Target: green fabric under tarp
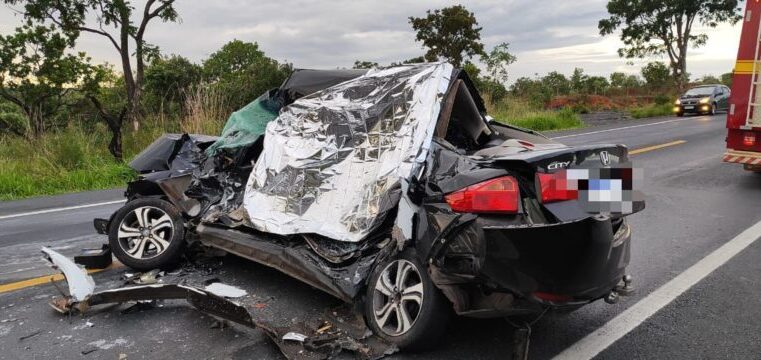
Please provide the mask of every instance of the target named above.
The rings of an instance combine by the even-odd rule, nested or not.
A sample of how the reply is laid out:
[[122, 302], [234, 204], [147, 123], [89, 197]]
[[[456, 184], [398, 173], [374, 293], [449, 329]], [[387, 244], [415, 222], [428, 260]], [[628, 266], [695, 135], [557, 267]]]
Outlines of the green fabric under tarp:
[[279, 102], [275, 101], [271, 98], [273, 90], [261, 96], [241, 109], [233, 113], [228, 119], [219, 139], [206, 150], [208, 156], [212, 156], [218, 153], [222, 150], [233, 149], [238, 149], [249, 145], [255, 142], [260, 136], [264, 134], [268, 123], [276, 118], [280, 109]]

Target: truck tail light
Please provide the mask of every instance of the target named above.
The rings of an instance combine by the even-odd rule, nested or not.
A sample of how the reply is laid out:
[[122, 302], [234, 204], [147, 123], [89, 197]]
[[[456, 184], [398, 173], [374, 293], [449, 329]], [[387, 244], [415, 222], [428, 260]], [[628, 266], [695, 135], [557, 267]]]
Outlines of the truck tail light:
[[578, 189], [569, 189], [569, 184], [566, 175], [566, 171], [560, 171], [552, 174], [537, 174], [537, 181], [542, 203], [549, 203], [570, 200], [576, 200], [578, 197]]
[[747, 132], [744, 134], [743, 141], [743, 145], [746, 146], [754, 146], [756, 142], [756, 134], [752, 132]]
[[454, 211], [458, 212], [473, 213], [506, 213], [513, 214], [519, 212], [520, 196], [520, 190], [516, 179], [510, 176], [506, 176], [486, 181], [449, 194], [444, 197], [446, 201]]

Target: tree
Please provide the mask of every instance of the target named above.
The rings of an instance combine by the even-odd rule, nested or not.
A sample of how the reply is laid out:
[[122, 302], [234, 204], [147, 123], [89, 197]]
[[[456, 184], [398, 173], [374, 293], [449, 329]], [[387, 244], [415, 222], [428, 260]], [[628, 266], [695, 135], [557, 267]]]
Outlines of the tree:
[[575, 68], [570, 80], [571, 84], [571, 88], [574, 92], [578, 93], [582, 93], [586, 91], [586, 87], [588, 76], [584, 72], [583, 68]]
[[585, 93], [598, 95], [607, 93], [608, 89], [610, 85], [608, 81], [605, 77], [599, 76], [591, 76], [586, 79], [584, 86]]
[[73, 44], [71, 40], [52, 27], [28, 24], [17, 29], [12, 35], [0, 36], [0, 97], [16, 105], [26, 117], [27, 126], [19, 125], [17, 116], [4, 118], [2, 127], [19, 135], [27, 135], [22, 129], [30, 129], [32, 136], [38, 137], [53, 125], [49, 118], [65, 106], [71, 103], [70, 94], [90, 69], [89, 60], [83, 53], [75, 54], [68, 53]]
[[457, 5], [432, 11], [428, 9], [426, 17], [416, 18], [410, 16], [409, 21], [416, 33], [416, 41], [421, 41], [428, 50], [424, 57], [429, 61], [437, 61], [444, 58], [456, 67], [460, 67], [465, 59], [469, 59], [476, 55], [484, 55], [484, 48], [480, 40], [480, 28], [474, 14], [461, 5]]
[[618, 51], [620, 56], [626, 58], [645, 58], [651, 56], [667, 55], [670, 63], [671, 77], [679, 84], [686, 82], [687, 68], [687, 53], [689, 48], [705, 45], [708, 38], [707, 34], [697, 34], [693, 32], [693, 27], [696, 22], [708, 27], [714, 27], [723, 22], [734, 24], [741, 19], [740, 11], [737, 0], [610, 0], [606, 6], [610, 17], [599, 21], [598, 27], [601, 35], [609, 35], [621, 28], [620, 37], [625, 46]]
[[247, 104], [269, 89], [280, 86], [285, 79], [292, 73], [292, 66], [288, 64], [280, 64], [275, 60], [268, 57], [259, 49], [258, 44], [233, 40], [211, 55], [203, 63], [203, 71], [207, 79], [211, 81], [225, 98], [225, 104], [233, 109], [239, 108]]
[[259, 49], [258, 43], [245, 42], [235, 39], [225, 44], [217, 51], [210, 55], [210, 57], [203, 62], [203, 70], [206, 77], [210, 80], [215, 81], [245, 71], [265, 57], [264, 52]]
[[528, 77], [522, 77], [517, 79], [511, 87], [511, 91], [514, 95], [528, 100], [535, 106], [544, 106], [546, 102], [550, 101], [554, 95], [554, 90], [550, 88], [543, 83], [542, 79], [538, 78], [533, 79]]
[[[121, 61], [123, 84], [127, 98], [125, 111], [118, 110], [118, 115], [110, 114], [122, 123], [126, 119], [131, 119], [136, 130], [139, 125], [139, 108], [143, 90], [145, 63], [158, 53], [157, 48], [146, 42], [145, 37], [149, 23], [155, 19], [167, 22], [178, 21], [178, 14], [173, 6], [175, 0], [146, 0], [143, 4], [142, 11], [137, 11], [131, 0], [2, 0], [8, 5], [23, 5], [25, 19], [30, 23], [34, 22], [54, 25], [68, 36], [71, 42], [75, 42], [83, 32], [100, 36], [115, 49]], [[121, 159], [121, 134], [112, 134], [112, 144], [118, 144], [120, 148], [114, 148], [112, 153], [117, 159]], [[133, 18], [136, 12], [143, 16], [138, 20]], [[105, 108], [99, 108], [98, 112], [102, 114]], [[121, 132], [121, 123], [118, 130]]]
[[619, 89], [624, 88], [625, 88], [625, 84], [627, 79], [627, 75], [625, 73], [621, 72], [613, 72], [610, 76], [610, 83], [611, 87]]
[[16, 105], [1, 98], [0, 99], [0, 134], [7, 133], [13, 134], [24, 137], [27, 133], [29, 123], [26, 117]]
[[415, 57], [399, 62], [392, 62], [389, 66], [393, 67], [395, 66], [399, 66], [407, 64], [411, 64], [424, 63], [426, 62], [425, 56], [417, 56], [419, 57]]
[[94, 106], [98, 114], [106, 123], [112, 135], [111, 139], [108, 146], [109, 152], [119, 161], [123, 160], [122, 143], [122, 126], [129, 110], [129, 102], [127, 94], [125, 93], [126, 89], [123, 85], [124, 77], [116, 74], [110, 66], [106, 65], [98, 65], [93, 68], [93, 71], [89, 72], [82, 82], [82, 91]]
[[509, 52], [509, 43], [501, 43], [493, 48], [488, 54], [482, 55], [481, 59], [487, 67], [487, 71], [492, 80], [501, 83], [507, 83], [508, 79], [508, 66], [516, 62], [518, 58]]
[[723, 83], [716, 77], [712, 75], [705, 75], [697, 81], [701, 84], [719, 84]]
[[355, 69], [369, 69], [376, 68], [380, 65], [377, 62], [365, 61], [356, 60], [352, 68]]
[[566, 76], [556, 71], [554, 71], [541, 78], [541, 82], [544, 88], [546, 88], [553, 96], [566, 95], [571, 92], [571, 84]]
[[638, 76], [636, 75], [628, 75], [624, 83], [624, 88], [630, 89], [631, 88], [637, 88], [641, 86], [642, 86], [642, 82]]
[[146, 98], [147, 102], [155, 102], [151, 105], [182, 105], [188, 90], [194, 85], [199, 83], [203, 77], [202, 68], [198, 65], [179, 55], [173, 55], [166, 57], [161, 56], [152, 60], [145, 70], [145, 84]]
[[669, 68], [662, 62], [651, 62], [642, 68], [641, 71], [642, 75], [646, 82], [649, 87], [658, 88], [666, 86], [671, 81]]
[[721, 75], [721, 83], [729, 87], [732, 87], [733, 81], [733, 72], [728, 72], [730, 73], [725, 73]]

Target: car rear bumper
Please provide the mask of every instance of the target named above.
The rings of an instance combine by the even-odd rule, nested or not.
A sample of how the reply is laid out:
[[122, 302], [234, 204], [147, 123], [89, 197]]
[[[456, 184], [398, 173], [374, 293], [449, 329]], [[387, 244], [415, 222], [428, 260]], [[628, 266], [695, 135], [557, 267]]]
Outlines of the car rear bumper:
[[[488, 224], [479, 220], [460, 231], [451, 241], [436, 270], [441, 276], [434, 276], [434, 281], [445, 279], [446, 285], [458, 283], [463, 288], [474, 285], [490, 291], [508, 293], [513, 297], [513, 310], [536, 308], [547, 306], [559, 308], [579, 306], [605, 297], [617, 288], [626, 274], [626, 267], [630, 260], [630, 246], [631, 230], [623, 219], [613, 220], [605, 215], [561, 224], [501, 227]], [[458, 310], [456, 302], [455, 307], [460, 313], [472, 310], [462, 306]], [[470, 299], [469, 304], [477, 302]]]

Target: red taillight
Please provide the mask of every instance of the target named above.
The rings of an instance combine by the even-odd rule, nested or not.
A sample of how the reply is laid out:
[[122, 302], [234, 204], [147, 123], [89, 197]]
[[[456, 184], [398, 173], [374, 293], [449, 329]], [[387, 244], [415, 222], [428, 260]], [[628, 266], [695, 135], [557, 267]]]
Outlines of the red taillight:
[[747, 132], [744, 134], [743, 141], [743, 145], [746, 146], [754, 146], [756, 141], [756, 134], [752, 132]]
[[445, 196], [447, 202], [453, 210], [457, 212], [478, 213], [516, 213], [519, 211], [520, 193], [517, 181], [512, 177], [507, 176], [494, 179], [468, 187], [464, 189]]
[[566, 171], [561, 171], [551, 174], [537, 174], [538, 184], [542, 203], [548, 203], [569, 200], [574, 200], [578, 198], [578, 190], [570, 187], [566, 175]]

